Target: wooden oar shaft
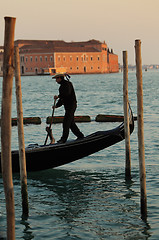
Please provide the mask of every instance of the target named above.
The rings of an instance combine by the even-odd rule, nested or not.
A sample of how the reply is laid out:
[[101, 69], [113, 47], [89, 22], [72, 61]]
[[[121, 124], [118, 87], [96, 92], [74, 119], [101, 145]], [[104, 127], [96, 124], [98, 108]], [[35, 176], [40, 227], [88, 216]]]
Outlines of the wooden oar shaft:
[[54, 102], [52, 114], [51, 123], [50, 121], [50, 126], [49, 127], [51, 128], [53, 121], [54, 114], [55, 110], [56, 99], [55, 98]]
[[[54, 101], [53, 108], [51, 121], [49, 127], [50, 130], [53, 122], [54, 113], [55, 111], [56, 99]], [[44, 145], [46, 145], [49, 135], [49, 132], [48, 132], [46, 137]]]

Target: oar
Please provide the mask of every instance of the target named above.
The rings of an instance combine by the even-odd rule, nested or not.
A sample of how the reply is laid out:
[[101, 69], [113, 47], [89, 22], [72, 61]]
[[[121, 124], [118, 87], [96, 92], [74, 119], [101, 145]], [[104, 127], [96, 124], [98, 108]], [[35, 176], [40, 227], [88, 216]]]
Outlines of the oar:
[[52, 126], [54, 114], [55, 111], [56, 99], [54, 99], [53, 109], [52, 113], [51, 120], [49, 127], [46, 127], [47, 134], [44, 145], [46, 145], [48, 138], [49, 136], [51, 140], [51, 143], [54, 143], [55, 141], [55, 139], [53, 138], [51, 126]]

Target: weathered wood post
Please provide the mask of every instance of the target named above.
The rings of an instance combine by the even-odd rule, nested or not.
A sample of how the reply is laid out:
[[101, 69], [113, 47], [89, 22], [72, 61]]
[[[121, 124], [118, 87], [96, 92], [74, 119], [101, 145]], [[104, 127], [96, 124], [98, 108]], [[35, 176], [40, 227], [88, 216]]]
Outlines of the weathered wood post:
[[140, 178], [140, 185], [141, 199], [140, 197], [141, 205], [141, 215], [142, 219], [146, 219], [147, 217], [147, 204], [146, 185], [146, 179], [145, 160], [144, 140], [144, 130], [143, 111], [143, 91], [142, 72], [142, 67], [141, 48], [141, 40], [135, 40], [135, 44], [136, 62], [136, 67], [137, 87], [137, 105], [138, 133], [138, 146], [139, 158]]
[[4, 187], [6, 203], [7, 221], [7, 240], [15, 240], [15, 220], [14, 199], [14, 195], [12, 175], [11, 148], [11, 118], [12, 96], [12, 90], [14, 70], [13, 66], [14, 54], [14, 34], [16, 18], [5, 17], [5, 29], [4, 46], [3, 69], [3, 84], [2, 99], [1, 122], [1, 156], [2, 172]]
[[20, 69], [20, 68], [19, 48], [16, 46], [15, 46], [14, 53], [15, 74], [15, 79], [16, 93], [17, 113], [18, 132], [19, 148], [19, 158], [20, 172], [21, 184], [22, 204], [23, 215], [27, 217], [29, 212], [28, 201], [27, 182], [26, 162], [25, 151], [24, 131], [23, 126], [23, 117], [22, 98], [21, 84]]
[[128, 56], [127, 51], [123, 51], [123, 93], [124, 117], [124, 122], [125, 140], [125, 178], [127, 179], [131, 179], [131, 158], [130, 141], [130, 137], [129, 120], [129, 110], [128, 89]]

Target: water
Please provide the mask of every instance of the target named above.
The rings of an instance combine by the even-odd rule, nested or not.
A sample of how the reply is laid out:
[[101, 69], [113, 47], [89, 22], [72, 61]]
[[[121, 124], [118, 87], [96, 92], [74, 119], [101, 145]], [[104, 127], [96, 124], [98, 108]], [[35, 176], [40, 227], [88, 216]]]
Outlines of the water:
[[[67, 165], [46, 171], [28, 174], [29, 215], [28, 219], [22, 219], [20, 185], [18, 173], [14, 175], [14, 186], [16, 229], [16, 239], [23, 239], [28, 240], [32, 239], [39, 240], [45, 239], [50, 240], [54, 239], [59, 240], [84, 240], [89, 239], [93, 240], [114, 239], [159, 239], [159, 210], [158, 206], [159, 196], [159, 171], [158, 154], [159, 146], [158, 139], [159, 135], [158, 130], [159, 109], [158, 104], [158, 100], [159, 92], [158, 87], [159, 71], [153, 71], [143, 72], [144, 102], [144, 118], [145, 156], [147, 177], [147, 192], [148, 214], [147, 222], [142, 221], [140, 217], [140, 189], [138, 159], [137, 130], [137, 125], [135, 122], [135, 130], [131, 137], [132, 180], [127, 182], [124, 175], [125, 159], [124, 141], [92, 155]], [[77, 115], [90, 115], [92, 119], [92, 123], [79, 123], [78, 125], [85, 135], [98, 130], [109, 129], [118, 125], [118, 123], [96, 123], [94, 120], [97, 114], [123, 114], [122, 77], [122, 73], [116, 74], [94, 75], [75, 75], [71, 77], [75, 87], [78, 100], [78, 108], [76, 112]], [[38, 116], [42, 118], [42, 125], [29, 125], [24, 127], [25, 135], [25, 142], [26, 146], [31, 143], [43, 144], [45, 140], [46, 134], [45, 130], [46, 124], [46, 117], [50, 115], [52, 111], [51, 107], [53, 103], [53, 96], [58, 93], [58, 85], [49, 76], [39, 77], [22, 77], [23, 105], [23, 113], [25, 117], [34, 116]], [[0, 237], [6, 237], [6, 221], [5, 204], [2, 178], [0, 175]], [[129, 97], [134, 114], [137, 115], [136, 82], [135, 72], [129, 72]], [[12, 127], [12, 149], [18, 148], [17, 127]], [[53, 125], [53, 133], [56, 140], [60, 139], [62, 130], [61, 124]], [[13, 99], [12, 116], [16, 118], [16, 113], [15, 94], [13, 89]], [[63, 108], [56, 110], [55, 115], [63, 115]], [[71, 133], [69, 138], [73, 139], [74, 137]]]

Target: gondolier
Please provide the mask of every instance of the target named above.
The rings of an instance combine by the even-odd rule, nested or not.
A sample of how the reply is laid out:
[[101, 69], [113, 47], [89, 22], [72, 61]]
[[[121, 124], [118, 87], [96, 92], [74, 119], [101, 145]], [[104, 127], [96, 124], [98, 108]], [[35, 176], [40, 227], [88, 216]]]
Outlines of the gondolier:
[[[71, 130], [76, 137], [77, 135], [77, 139], [81, 139], [85, 137], [84, 136], [82, 132], [80, 131], [78, 127], [75, 123], [74, 118], [74, 114], [76, 110], [77, 106], [77, 102], [75, 93], [74, 88], [72, 84], [69, 80], [70, 76], [67, 74], [61, 73], [59, 73], [54, 76], [53, 77], [60, 86], [59, 89], [59, 95], [55, 95], [54, 98], [55, 99], [59, 99], [54, 107], [57, 108], [61, 107], [63, 104], [65, 111], [65, 113], [63, 123], [63, 133], [61, 139], [57, 142], [60, 143], [64, 143], [67, 141], [69, 134], [69, 129], [71, 129]], [[66, 80], [65, 78], [66, 76]]]

